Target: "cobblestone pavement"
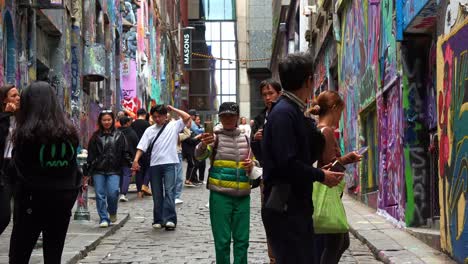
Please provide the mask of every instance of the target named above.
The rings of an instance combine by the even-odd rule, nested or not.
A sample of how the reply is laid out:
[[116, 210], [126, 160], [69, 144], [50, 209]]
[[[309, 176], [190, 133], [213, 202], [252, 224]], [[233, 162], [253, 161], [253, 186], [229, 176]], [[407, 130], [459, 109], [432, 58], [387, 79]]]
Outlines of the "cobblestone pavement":
[[[189, 187], [184, 189], [182, 197], [184, 203], [177, 206], [178, 218], [178, 226], [176, 231], [155, 230], [151, 227], [152, 219], [152, 198], [137, 199], [135, 193], [129, 194], [130, 202], [119, 204], [119, 213], [130, 212], [130, 218], [126, 224], [113, 235], [104, 239], [98, 247], [77, 263], [99, 263], [103, 264], [124, 263], [162, 263], [166, 264], [193, 263], [201, 264], [206, 263], [215, 263], [214, 245], [209, 222], [209, 212], [206, 206], [209, 192], [203, 187]], [[259, 189], [255, 189], [252, 195], [249, 258], [249, 263], [268, 263], [265, 235], [260, 214], [260, 200]], [[341, 263], [380, 263], [373, 256], [369, 249], [358, 240], [352, 236], [350, 248], [342, 258]], [[89, 210], [95, 210], [93, 202]]]

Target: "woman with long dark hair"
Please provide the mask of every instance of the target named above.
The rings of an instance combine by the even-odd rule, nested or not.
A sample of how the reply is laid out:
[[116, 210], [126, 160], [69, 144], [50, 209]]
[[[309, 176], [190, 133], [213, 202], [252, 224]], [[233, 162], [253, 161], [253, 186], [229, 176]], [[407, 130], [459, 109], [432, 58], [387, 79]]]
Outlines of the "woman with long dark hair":
[[10, 222], [11, 212], [10, 202], [12, 193], [10, 179], [7, 174], [7, 170], [6, 169], [10, 163], [13, 145], [12, 138], [12, 133], [16, 125], [14, 113], [19, 110], [20, 100], [19, 92], [14, 85], [9, 84], [0, 88], [0, 101], [2, 104], [0, 115], [0, 235], [3, 232]]
[[76, 152], [79, 142], [77, 131], [62, 109], [50, 84], [40, 81], [34, 82], [23, 91], [20, 102], [21, 108], [18, 112], [16, 120], [16, 128], [13, 138], [14, 146], [11, 170], [15, 183], [13, 230], [10, 243], [10, 262], [15, 264], [28, 263], [33, 249], [41, 232], [43, 236], [44, 263], [60, 263], [66, 235], [71, 215], [71, 211], [76, 199], [82, 175], [78, 168], [76, 160]]
[[92, 175], [96, 194], [96, 203], [97, 209], [100, 219], [99, 226], [105, 228], [117, 221], [117, 211], [119, 195], [119, 182], [122, 175], [122, 166], [130, 167], [132, 160], [130, 151], [124, 135], [120, 131], [115, 128], [115, 118], [114, 113], [110, 110], [102, 110], [98, 117], [98, 130], [94, 132], [88, 144], [88, 156], [87, 161], [89, 168], [89, 174]]

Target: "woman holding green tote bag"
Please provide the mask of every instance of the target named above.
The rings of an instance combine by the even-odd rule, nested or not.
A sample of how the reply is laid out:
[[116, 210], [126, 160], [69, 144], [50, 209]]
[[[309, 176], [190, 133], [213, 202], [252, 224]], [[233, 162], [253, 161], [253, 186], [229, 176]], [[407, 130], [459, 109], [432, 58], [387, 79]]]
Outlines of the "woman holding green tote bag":
[[[316, 259], [316, 263], [322, 263], [331, 264], [338, 263], [343, 253], [349, 246], [349, 240], [348, 225], [344, 208], [341, 198], [345, 184], [343, 180], [339, 185], [331, 188], [318, 182], [314, 183], [313, 195], [314, 213], [314, 230], [316, 234], [316, 252], [323, 252]], [[318, 126], [325, 138], [325, 146], [322, 156], [318, 162], [318, 168], [331, 165], [330, 170], [339, 171], [341, 172], [345, 170], [344, 165], [360, 161], [363, 157], [356, 152], [352, 152], [342, 156], [334, 131], [337, 126], [344, 108], [344, 102], [336, 91], [323, 91], [316, 99], [310, 112], [319, 117]]]

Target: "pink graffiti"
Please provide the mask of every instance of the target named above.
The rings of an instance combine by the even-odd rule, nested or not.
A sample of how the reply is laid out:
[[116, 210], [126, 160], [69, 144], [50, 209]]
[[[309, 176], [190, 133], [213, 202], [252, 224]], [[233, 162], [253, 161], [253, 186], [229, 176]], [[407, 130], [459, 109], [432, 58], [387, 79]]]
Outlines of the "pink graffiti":
[[397, 81], [388, 92], [377, 98], [377, 104], [380, 136], [379, 147], [379, 159], [381, 163], [379, 166], [379, 208], [383, 209], [393, 217], [400, 221], [404, 221], [405, 217], [404, 211], [405, 201], [405, 191], [403, 164], [403, 159], [402, 118], [403, 120], [399, 84]]
[[444, 62], [443, 91], [439, 92], [438, 101], [438, 105], [439, 127], [441, 128], [439, 146], [440, 146], [439, 151], [440, 162], [439, 166], [440, 176], [445, 178], [445, 164], [443, 164], [449, 160], [450, 153], [449, 150], [450, 142], [447, 129], [449, 123], [448, 116], [448, 112], [450, 111], [450, 107], [452, 88], [452, 78], [453, 67], [452, 62], [454, 53], [449, 43], [447, 43], [445, 48], [444, 55]]
[[414, 29], [418, 29], [427, 28], [433, 26], [437, 19], [437, 17], [425, 17], [427, 18], [423, 18], [418, 24], [413, 27]]

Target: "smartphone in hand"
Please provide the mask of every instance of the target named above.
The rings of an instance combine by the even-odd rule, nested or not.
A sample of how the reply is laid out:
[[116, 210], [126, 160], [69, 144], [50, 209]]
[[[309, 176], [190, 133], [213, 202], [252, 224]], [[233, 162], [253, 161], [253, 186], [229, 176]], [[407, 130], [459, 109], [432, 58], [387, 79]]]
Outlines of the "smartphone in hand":
[[332, 164], [331, 168], [330, 169], [331, 171], [338, 172], [344, 172], [346, 169], [343, 164], [342, 164], [337, 160], [335, 160]]
[[368, 146], [363, 146], [365, 147], [361, 147], [357, 152], [360, 156], [361, 155], [365, 154], [368, 150]]
[[213, 122], [211, 121], [205, 121], [204, 124], [205, 133], [210, 133], [212, 134], [214, 129], [213, 124]]

